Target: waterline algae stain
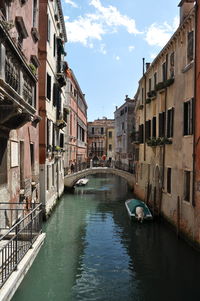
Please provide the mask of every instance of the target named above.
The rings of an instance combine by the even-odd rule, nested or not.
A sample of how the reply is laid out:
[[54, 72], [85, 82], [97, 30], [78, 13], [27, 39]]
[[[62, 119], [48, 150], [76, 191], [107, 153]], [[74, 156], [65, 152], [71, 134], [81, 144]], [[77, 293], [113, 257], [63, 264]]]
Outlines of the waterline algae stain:
[[148, 224], [131, 224], [124, 204], [126, 199], [131, 198], [132, 194], [124, 180], [115, 176], [96, 175], [90, 177], [87, 186], [76, 188], [74, 194], [65, 194], [52, 215], [44, 227], [47, 234], [46, 241], [32, 267], [14, 297], [12, 301], [77, 301], [81, 300], [88, 301], [125, 301], [157, 301], [170, 300], [177, 301], [200, 300], [200, 290], [198, 282], [200, 275], [200, 255], [182, 241], [177, 239], [174, 233], [163, 225], [155, 222]]

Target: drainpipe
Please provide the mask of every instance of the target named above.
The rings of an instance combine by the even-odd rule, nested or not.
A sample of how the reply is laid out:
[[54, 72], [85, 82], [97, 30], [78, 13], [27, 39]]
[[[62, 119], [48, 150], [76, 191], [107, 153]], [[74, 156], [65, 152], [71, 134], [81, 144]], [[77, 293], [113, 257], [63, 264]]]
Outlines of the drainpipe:
[[195, 48], [194, 68], [194, 89], [193, 108], [193, 168], [192, 187], [192, 204], [194, 208], [195, 206], [195, 183], [196, 175], [195, 167], [196, 149], [196, 117], [197, 119], [196, 112], [196, 95], [197, 97], [196, 88], [196, 79], [197, 69], [196, 65], [197, 61], [197, 29], [197, 12], [199, 8], [198, 1], [196, 1], [195, 8]]

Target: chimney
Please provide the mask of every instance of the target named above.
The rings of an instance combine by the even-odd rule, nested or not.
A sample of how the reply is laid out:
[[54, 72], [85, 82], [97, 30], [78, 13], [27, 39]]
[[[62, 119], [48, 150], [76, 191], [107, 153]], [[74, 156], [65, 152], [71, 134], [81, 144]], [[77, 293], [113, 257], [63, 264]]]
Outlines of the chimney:
[[150, 65], [150, 63], [146, 63], [146, 71], [149, 69]]
[[181, 1], [178, 6], [179, 8], [180, 6], [180, 25], [184, 20], [186, 16], [187, 18], [187, 16], [191, 10], [194, 6], [194, 4], [195, 0], [181, 0]]

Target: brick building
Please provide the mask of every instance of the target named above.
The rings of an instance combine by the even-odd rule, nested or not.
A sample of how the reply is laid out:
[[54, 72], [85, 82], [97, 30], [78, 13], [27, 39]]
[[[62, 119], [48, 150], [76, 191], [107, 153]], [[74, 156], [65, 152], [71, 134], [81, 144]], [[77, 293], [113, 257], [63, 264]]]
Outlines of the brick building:
[[[16, 208], [20, 207], [20, 203], [24, 201], [28, 204], [38, 202], [39, 198], [39, 162], [38, 139], [39, 135], [38, 126], [40, 119], [38, 115], [38, 92], [37, 69], [39, 65], [38, 56], [38, 41], [39, 37], [38, 30], [38, 1], [26, 0], [28, 1], [1, 1], [0, 4], [0, 102], [0, 183], [1, 205], [3, 202], [10, 203], [10, 208]], [[2, 227], [10, 227], [21, 215], [23, 211], [13, 211], [9, 214], [6, 210], [1, 212], [0, 220]]]
[[155, 209], [155, 213], [163, 215], [167, 220], [177, 228], [177, 230], [191, 240], [196, 240], [194, 228], [194, 219], [195, 211], [193, 191], [194, 184], [193, 180], [194, 172], [193, 174], [194, 158], [193, 154], [194, 138], [194, 118], [195, 76], [195, 8], [194, 1], [183, 0], [179, 3], [180, 11], [180, 25], [166, 45], [160, 52], [151, 64], [147, 64], [143, 75], [139, 82], [139, 88], [136, 95], [137, 109], [136, 114], [137, 128], [139, 132], [139, 156], [136, 171], [136, 176], [135, 193], [141, 198], [146, 200]]
[[68, 121], [68, 125], [67, 129], [65, 133], [65, 150], [66, 148], [65, 157], [65, 168], [68, 169], [72, 163], [79, 165], [87, 161], [87, 104], [85, 98], [85, 96], [82, 91], [78, 82], [72, 69], [69, 68], [66, 73], [67, 79], [66, 92], [66, 96], [65, 100], [66, 106], [69, 110]]
[[[114, 123], [114, 119], [108, 119], [105, 117], [101, 118], [103, 119], [99, 119], [92, 121], [94, 122], [88, 122], [88, 157], [92, 159], [95, 158], [93, 157], [98, 158], [99, 161], [104, 155], [107, 160], [110, 156], [110, 153], [108, 143], [108, 139], [112, 138], [113, 137], [109, 137], [109, 133], [107, 132], [112, 132], [113, 134]], [[112, 149], [113, 147], [113, 142], [112, 144]]]
[[63, 14], [60, 0], [51, 1], [51, 0], [39, 1], [39, 30], [41, 38], [39, 42], [39, 59], [40, 63], [39, 72], [39, 113], [42, 118], [39, 129], [40, 157], [40, 173], [41, 199], [43, 203], [46, 215], [48, 214], [58, 198], [62, 193], [64, 189], [64, 166], [63, 162], [64, 152], [64, 138], [65, 128], [67, 124], [67, 117], [63, 109], [63, 105], [65, 96], [63, 87], [66, 85], [66, 71], [68, 66], [64, 59], [65, 54], [64, 45], [67, 39]]

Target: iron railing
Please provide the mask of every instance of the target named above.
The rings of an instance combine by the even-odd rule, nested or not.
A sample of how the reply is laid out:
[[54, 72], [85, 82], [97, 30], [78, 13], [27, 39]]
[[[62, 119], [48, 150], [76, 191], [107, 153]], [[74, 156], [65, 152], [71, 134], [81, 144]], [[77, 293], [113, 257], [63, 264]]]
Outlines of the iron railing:
[[6, 203], [0, 203], [0, 212], [7, 212], [9, 213], [4, 215], [9, 219], [8, 216], [16, 215], [17, 211], [18, 218], [15, 223], [10, 229], [6, 228], [6, 220], [4, 225], [0, 228], [0, 288], [1, 288], [13, 271], [16, 270], [19, 263], [23, 258], [41, 233], [42, 231], [42, 204], [32, 204], [34, 207], [34, 209], [29, 207], [27, 209], [27, 203], [15, 203], [16, 207], [11, 209], [7, 207], [10, 204]]
[[[93, 160], [92, 163], [92, 167], [107, 167], [119, 169], [133, 174], [135, 173], [135, 170], [134, 166], [129, 165], [120, 161], [108, 160]], [[65, 175], [66, 175], [86, 169], [91, 167], [90, 164], [90, 162], [84, 162], [77, 164], [77, 163], [72, 165], [74, 166], [72, 167], [65, 168]]]

